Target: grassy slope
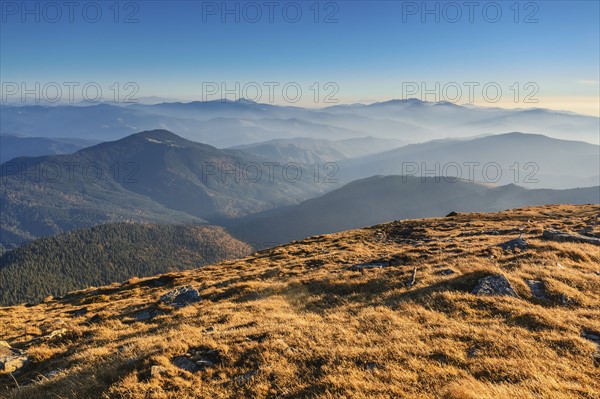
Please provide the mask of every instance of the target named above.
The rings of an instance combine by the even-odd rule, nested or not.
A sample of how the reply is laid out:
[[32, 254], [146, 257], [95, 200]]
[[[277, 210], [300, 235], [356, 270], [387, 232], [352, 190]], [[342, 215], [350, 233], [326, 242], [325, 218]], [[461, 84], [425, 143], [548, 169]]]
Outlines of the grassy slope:
[[[136, 280], [99, 289], [82, 291], [32, 307], [0, 308], [3, 339], [27, 351], [35, 360], [15, 378], [22, 386], [38, 376], [38, 381], [18, 389], [10, 376], [0, 376], [0, 397], [15, 398], [280, 398], [490, 398], [599, 398], [598, 365], [594, 363], [595, 344], [581, 337], [582, 331], [600, 331], [600, 251], [597, 245], [549, 242], [540, 237], [544, 228], [572, 230], [590, 226], [598, 232], [599, 205], [580, 206], [547, 206], [487, 214], [466, 214], [451, 218], [411, 220], [312, 238], [267, 250], [243, 259], [170, 275], [174, 280], [167, 286], [153, 287], [150, 279]], [[175, 286], [195, 285], [204, 300], [177, 310], [168, 309], [151, 321], [137, 322], [133, 316]], [[218, 349], [223, 363], [193, 374], [175, 367], [170, 360], [192, 348]], [[503, 272], [521, 297], [479, 297], [469, 293], [481, 276]], [[531, 247], [522, 252], [504, 252], [496, 245], [517, 236], [484, 234], [458, 236], [462, 233], [521, 228]], [[361, 272], [346, 270], [352, 264], [394, 257], [396, 266]], [[534, 299], [523, 279], [544, 280], [549, 300]], [[68, 331], [62, 338], [27, 342], [60, 327]], [[416, 285], [406, 287], [414, 266], [418, 268]], [[164, 366], [162, 375], [149, 375], [153, 365]], [[69, 312], [87, 306], [89, 313], [78, 317]], [[457, 272], [448, 276], [438, 273], [448, 267]], [[39, 376], [54, 370], [61, 370], [49, 378]]]

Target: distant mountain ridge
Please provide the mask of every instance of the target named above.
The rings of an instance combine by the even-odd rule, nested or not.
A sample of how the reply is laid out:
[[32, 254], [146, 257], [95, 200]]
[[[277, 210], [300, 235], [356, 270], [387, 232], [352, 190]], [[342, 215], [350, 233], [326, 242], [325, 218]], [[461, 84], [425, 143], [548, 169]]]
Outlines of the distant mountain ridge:
[[248, 101], [210, 101], [204, 102], [113, 105], [104, 103], [90, 106], [24, 106], [0, 105], [1, 113], [0, 130], [5, 134], [30, 136], [87, 138], [103, 141], [118, 139], [140, 131], [162, 128], [192, 140], [203, 142], [222, 148], [284, 138], [304, 137], [339, 140], [369, 136], [400, 140], [413, 143], [448, 137], [468, 137], [484, 133], [497, 134], [512, 131], [527, 131], [564, 139], [569, 138], [598, 144], [600, 140], [597, 133], [600, 128], [600, 118], [578, 114], [540, 109], [509, 109], [470, 107], [444, 102], [433, 103], [412, 99], [367, 104], [338, 105], [317, 109], [259, 103]]
[[307, 164], [331, 162], [353, 157], [364, 156], [402, 146], [404, 144], [401, 140], [383, 139], [372, 137], [362, 137], [352, 139], [336, 140], [316, 139], [308, 138], [276, 139], [268, 141], [245, 145], [236, 146], [232, 148], [284, 162], [298, 162]]
[[600, 162], [600, 146], [580, 141], [561, 140], [541, 135], [515, 132], [468, 139], [451, 139], [431, 141], [419, 144], [413, 144], [372, 155], [340, 161], [340, 178], [346, 182], [375, 175], [412, 174], [419, 176], [434, 171], [438, 175], [454, 176], [484, 183], [503, 184], [513, 183], [534, 188], [568, 188], [600, 185], [600, 173], [598, 169]]
[[98, 140], [91, 140], [71, 138], [56, 138], [54, 139], [42, 137], [22, 137], [7, 135], [0, 135], [0, 164], [17, 157], [27, 156], [31, 157], [36, 156], [66, 154], [72, 153], [78, 150], [98, 143]]
[[513, 184], [496, 187], [463, 181], [450, 182], [444, 179], [427, 178], [424, 182], [420, 177], [408, 176], [374, 176], [353, 182], [320, 197], [308, 200], [297, 205], [264, 212], [229, 222], [225, 225], [233, 235], [245, 241], [253, 240], [259, 243], [267, 243], [263, 247], [271, 246], [315, 235], [331, 233], [395, 220], [443, 216], [452, 211], [465, 212], [484, 212], [497, 211], [518, 207], [559, 203], [564, 204], [600, 204], [600, 187], [594, 187], [564, 190], [526, 189]]

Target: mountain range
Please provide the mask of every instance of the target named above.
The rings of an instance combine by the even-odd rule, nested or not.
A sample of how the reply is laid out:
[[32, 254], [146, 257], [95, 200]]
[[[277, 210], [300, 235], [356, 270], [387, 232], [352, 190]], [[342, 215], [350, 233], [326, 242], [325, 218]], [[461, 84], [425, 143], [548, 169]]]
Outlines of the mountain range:
[[17, 244], [33, 238], [103, 223], [121, 221], [141, 221], [157, 223], [199, 223], [237, 217], [299, 202], [330, 190], [331, 185], [316, 181], [309, 170], [297, 165], [290, 168], [267, 159], [237, 150], [220, 150], [211, 146], [192, 142], [165, 130], [153, 130], [132, 135], [120, 140], [99, 144], [68, 155], [20, 158], [1, 164], [0, 215], [2, 242]]
[[[187, 140], [166, 130], [153, 130], [84, 148], [72, 154], [16, 158], [1, 165], [0, 205], [1, 239], [3, 247], [12, 248], [36, 238], [110, 222], [131, 221], [154, 223], [211, 224], [227, 226], [237, 236], [262, 248], [266, 242], [284, 242], [292, 239], [408, 217], [435, 216], [454, 209], [488, 211], [520, 206], [559, 202], [572, 203], [598, 203], [598, 177], [585, 175], [599, 162], [598, 145], [553, 139], [539, 135], [514, 133], [459, 140], [453, 139], [432, 141], [360, 157], [349, 158], [361, 152], [376, 151], [398, 143], [388, 139], [365, 138], [336, 141], [304, 138], [272, 141], [235, 149], [221, 149]], [[458, 179], [430, 169], [434, 163], [459, 164], [493, 162], [501, 166], [505, 179], [491, 182], [477, 176]], [[526, 178], [538, 179], [528, 191], [510, 182], [518, 171], [519, 185], [527, 185]], [[558, 191], [537, 189], [554, 185], [560, 187], [591, 187]], [[401, 166], [406, 162], [424, 170], [409, 173]], [[527, 166], [532, 161], [536, 167], [533, 176]], [[519, 169], [510, 169], [516, 161]], [[373, 175], [391, 175], [384, 178]]]
[[119, 139], [136, 132], [159, 128], [169, 130], [188, 139], [205, 143], [221, 148], [286, 138], [304, 137], [335, 140], [370, 136], [399, 140], [412, 143], [451, 137], [463, 137], [519, 131], [543, 134], [556, 138], [585, 141], [598, 144], [600, 140], [597, 133], [600, 128], [600, 118], [543, 109], [507, 109], [464, 106], [443, 102], [428, 102], [415, 99], [408, 99], [369, 104], [339, 105], [317, 109], [257, 103], [248, 100], [199, 102], [119, 105], [106, 103], [88, 106], [29, 106], [1, 105], [0, 132], [10, 135], [81, 138], [105, 141]]
[[543, 135], [513, 132], [474, 138], [436, 140], [418, 144], [412, 144], [380, 153], [339, 161], [340, 179], [346, 182], [375, 175], [411, 174], [417, 176], [434, 175], [502, 185], [512, 183], [533, 188], [570, 188], [600, 185], [600, 146], [580, 141], [554, 139]]
[[385, 222], [393, 220], [443, 216], [451, 212], [489, 212], [534, 205], [557, 204], [600, 204], [600, 186], [566, 190], [528, 189], [512, 184], [501, 186], [493, 186], [463, 181], [448, 181], [444, 179], [428, 178], [424, 180], [413, 176], [374, 176], [366, 179], [354, 181], [320, 197], [311, 199], [294, 206], [276, 209], [230, 221], [224, 224], [233, 235], [258, 247], [267, 247], [320, 234], [331, 233]]
[[96, 140], [69, 138], [24, 137], [13, 136], [9, 135], [0, 135], [0, 164], [8, 161], [14, 158], [25, 156], [37, 156], [50, 155], [67, 154], [75, 152], [83, 148], [100, 143]]
[[374, 137], [367, 137], [338, 140], [331, 140], [304, 138], [303, 137], [290, 139], [277, 139], [245, 145], [241, 145], [232, 147], [250, 153], [285, 163], [290, 162], [294, 162], [308, 164], [333, 162], [345, 159], [365, 156], [386, 151], [390, 148], [396, 148], [404, 145], [403, 141], [391, 139], [382, 139]]

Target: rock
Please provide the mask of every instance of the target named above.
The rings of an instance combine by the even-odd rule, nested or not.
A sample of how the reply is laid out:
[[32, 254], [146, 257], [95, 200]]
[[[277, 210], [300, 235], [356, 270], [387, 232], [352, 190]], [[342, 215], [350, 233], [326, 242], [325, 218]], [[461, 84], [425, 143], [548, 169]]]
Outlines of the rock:
[[56, 338], [60, 338], [64, 336], [67, 332], [67, 330], [66, 328], [62, 328], [53, 331], [43, 337], [42, 338], [42, 339], [47, 340], [51, 340]]
[[579, 235], [563, 232], [552, 230], [544, 230], [543, 234], [543, 238], [556, 241], [563, 242], [569, 242], [586, 243], [596, 245], [600, 245], [600, 239], [598, 238]]
[[182, 356], [175, 357], [172, 361], [173, 364], [180, 368], [191, 372], [195, 372], [213, 367], [217, 364], [222, 362], [221, 352], [218, 350], [207, 350], [195, 349], [191, 348], [186, 354]]
[[458, 212], [454, 211], [453, 211], [449, 213], [445, 216], [448, 217], [453, 217], [458, 215]]
[[378, 370], [384, 370], [385, 368], [385, 366], [379, 363], [373, 362], [366, 362], [364, 366], [366, 370], [372, 372]]
[[440, 273], [438, 274], [443, 275], [451, 275], [457, 273], [451, 269], [444, 269], [438, 272]]
[[156, 308], [150, 307], [139, 312], [134, 316], [137, 321], [147, 321], [151, 320], [158, 315], [158, 312]]
[[532, 280], [525, 280], [526, 283], [530, 289], [532, 294], [535, 298], [544, 299], [546, 299], [545, 285], [542, 281]]
[[600, 334], [599, 332], [591, 331], [587, 330], [589, 331], [583, 331], [581, 334], [582, 338], [586, 339], [596, 344], [597, 348], [597, 350], [595, 354], [594, 355], [594, 362], [596, 366], [600, 366]]
[[47, 341], [55, 341], [60, 340], [60, 339], [65, 337], [70, 332], [65, 328], [62, 328], [51, 331], [50, 333], [40, 337], [35, 338], [30, 342]]
[[591, 227], [582, 228], [584, 229], [575, 230], [575, 232], [583, 236], [593, 237], [596, 238], [600, 238], [600, 232], [594, 232], [594, 228], [590, 226]]
[[528, 246], [527, 242], [520, 236], [518, 238], [499, 244], [500, 247], [505, 250], [513, 250], [518, 249], [523, 250], [527, 248]]
[[203, 359], [198, 359], [200, 360], [196, 360], [195, 363], [200, 369], [204, 369], [212, 367], [216, 366], [215, 365], [212, 361]]
[[378, 269], [389, 266], [389, 262], [372, 262], [368, 263], [365, 263], [353, 265], [349, 267], [348, 266], [348, 270], [355, 271], [361, 271], [367, 269]]
[[561, 294], [560, 296], [560, 300], [561, 304], [566, 306], [573, 305], [574, 303], [574, 301], [566, 295], [565, 294]]
[[599, 333], [592, 331], [583, 331], [581, 335], [584, 338], [588, 340], [590, 340], [597, 344], [600, 348], [600, 333]]
[[209, 350], [189, 349], [188, 353], [192, 359], [200, 369], [204, 369], [208, 368], [213, 367], [217, 364], [222, 362], [222, 358], [220, 350]]
[[259, 374], [259, 370], [253, 370], [240, 375], [239, 375], [234, 378], [235, 382], [240, 383], [242, 383], [250, 381], [256, 376]]
[[472, 291], [473, 294], [480, 296], [500, 296], [504, 295], [507, 296], [518, 297], [517, 293], [514, 290], [510, 283], [506, 278], [506, 277], [500, 274], [495, 275], [491, 275], [480, 279], [476, 287]]
[[186, 306], [201, 300], [199, 292], [190, 285], [175, 289], [163, 295], [160, 299], [160, 301], [168, 305], [178, 308]]
[[198, 366], [191, 360], [184, 356], [177, 356], [179, 357], [175, 357], [172, 361], [173, 364], [181, 369], [191, 372], [195, 372], [199, 370]]
[[0, 341], [0, 374], [8, 373], [12, 373], [21, 370], [28, 362], [29, 364], [30, 359], [25, 352], [19, 349], [13, 348], [5, 341]]
[[508, 235], [512, 234], [521, 233], [522, 229], [518, 228], [511, 229], [497, 229], [477, 231], [468, 231], [462, 232], [457, 236], [460, 237], [478, 236], [485, 235]]

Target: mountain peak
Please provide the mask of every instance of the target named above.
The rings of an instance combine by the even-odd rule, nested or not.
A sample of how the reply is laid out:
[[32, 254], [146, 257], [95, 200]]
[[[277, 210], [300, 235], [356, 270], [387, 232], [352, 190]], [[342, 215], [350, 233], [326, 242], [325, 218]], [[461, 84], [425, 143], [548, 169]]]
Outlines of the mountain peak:
[[376, 102], [369, 105], [370, 106], [384, 106], [402, 104], [402, 105], [407, 104], [411, 105], [414, 104], [421, 104], [425, 103], [425, 102], [416, 98], [409, 98], [407, 99], [394, 99], [386, 101], [380, 102]]
[[166, 129], [156, 129], [135, 133], [115, 141], [110, 141], [101, 143], [94, 146], [84, 148], [77, 152], [84, 153], [92, 153], [99, 149], [120, 148], [129, 148], [130, 150], [134, 147], [141, 148], [147, 144], [176, 148], [190, 148], [190, 147], [207, 150], [214, 150], [215, 148], [209, 145], [188, 140]]
[[170, 131], [163, 129], [156, 129], [152, 130], [144, 131], [134, 134], [128, 137], [143, 138], [148, 138], [158, 140], [186, 140], [181, 137]]
[[164, 129], [156, 129], [154, 130], [143, 131], [126, 137], [121, 140], [130, 141], [139, 141], [144, 140], [151, 143], [158, 144], [163, 144], [173, 146], [173, 145], [182, 146], [188, 146], [191, 142], [172, 132]]

